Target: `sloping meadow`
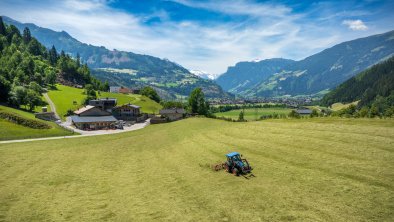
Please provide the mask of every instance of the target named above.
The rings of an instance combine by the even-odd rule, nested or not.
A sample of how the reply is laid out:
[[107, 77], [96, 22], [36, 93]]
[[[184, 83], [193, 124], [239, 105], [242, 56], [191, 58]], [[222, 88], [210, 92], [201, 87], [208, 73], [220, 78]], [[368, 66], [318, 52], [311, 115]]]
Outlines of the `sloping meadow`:
[[[62, 220], [85, 221], [110, 220], [119, 221], [142, 220], [215, 221], [223, 220], [234, 221], [284, 221], [288, 220], [311, 221], [390, 221], [394, 216], [394, 120], [317, 118], [304, 120], [273, 120], [243, 123], [235, 123], [202, 118], [191, 118], [169, 124], [153, 125], [138, 131], [112, 135], [0, 145], [0, 220], [11, 221], [57, 221]], [[254, 178], [237, 177], [223, 171], [213, 172], [208, 165], [226, 160], [225, 153], [238, 150], [249, 161], [253, 168]]]

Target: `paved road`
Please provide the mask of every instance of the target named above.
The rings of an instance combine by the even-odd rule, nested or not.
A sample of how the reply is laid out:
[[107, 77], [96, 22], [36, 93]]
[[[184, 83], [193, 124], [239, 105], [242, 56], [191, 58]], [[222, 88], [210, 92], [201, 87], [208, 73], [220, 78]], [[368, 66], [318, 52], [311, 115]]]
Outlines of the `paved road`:
[[56, 108], [54, 104], [50, 98], [47, 93], [43, 93], [43, 95], [46, 100], [50, 106], [51, 107], [51, 111], [54, 112], [55, 116], [59, 121], [60, 119], [60, 118], [56, 110]]
[[[141, 129], [149, 125], [150, 123], [150, 118], [143, 123], [139, 123], [132, 125], [128, 127], [124, 127], [124, 130], [107, 130], [87, 131], [82, 131], [85, 133], [82, 135], [69, 136], [51, 137], [40, 138], [28, 139], [14, 140], [4, 141], [0, 141], [0, 144], [15, 143], [36, 141], [47, 140], [66, 139], [83, 137], [92, 136], [96, 136], [110, 134], [120, 133], [132, 131]], [[79, 131], [74, 128], [75, 133]]]

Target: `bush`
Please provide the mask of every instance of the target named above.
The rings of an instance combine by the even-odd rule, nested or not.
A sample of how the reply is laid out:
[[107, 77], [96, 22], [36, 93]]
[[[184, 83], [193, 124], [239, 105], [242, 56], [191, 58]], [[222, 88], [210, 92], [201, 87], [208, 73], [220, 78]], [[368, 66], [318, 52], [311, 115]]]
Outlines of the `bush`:
[[25, 118], [16, 114], [0, 111], [0, 118], [4, 119], [17, 124], [31, 128], [36, 129], [50, 129], [51, 127], [51, 126], [47, 124], [36, 120], [30, 119]]

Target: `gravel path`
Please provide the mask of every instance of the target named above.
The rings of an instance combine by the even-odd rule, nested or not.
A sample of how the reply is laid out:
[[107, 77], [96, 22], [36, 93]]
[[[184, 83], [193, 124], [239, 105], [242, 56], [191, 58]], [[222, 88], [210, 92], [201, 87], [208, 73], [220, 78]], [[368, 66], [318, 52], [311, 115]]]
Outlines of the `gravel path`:
[[55, 116], [59, 121], [60, 119], [60, 118], [56, 110], [56, 108], [54, 104], [50, 98], [47, 93], [43, 93], [43, 95], [46, 100], [50, 106], [51, 107], [51, 111], [54, 112]]

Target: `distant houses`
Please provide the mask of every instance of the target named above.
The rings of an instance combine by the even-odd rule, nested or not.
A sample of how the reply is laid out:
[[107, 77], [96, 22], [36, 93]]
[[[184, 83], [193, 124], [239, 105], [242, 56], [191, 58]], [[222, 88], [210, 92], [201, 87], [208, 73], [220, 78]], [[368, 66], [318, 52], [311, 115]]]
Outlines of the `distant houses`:
[[113, 93], [119, 93], [119, 90], [122, 88], [119, 86], [110, 86], [110, 92]]
[[128, 93], [133, 94], [138, 94], [140, 93], [140, 89], [130, 89], [126, 87], [116, 86], [110, 86], [110, 92], [113, 93], [117, 93], [130, 94]]
[[160, 115], [161, 115], [166, 118], [172, 121], [178, 120], [183, 118], [186, 113], [186, 111], [182, 108], [169, 108], [167, 109], [163, 109], [159, 111]]
[[312, 110], [308, 108], [304, 107], [302, 107], [295, 110], [299, 115], [310, 115], [312, 112]]

